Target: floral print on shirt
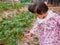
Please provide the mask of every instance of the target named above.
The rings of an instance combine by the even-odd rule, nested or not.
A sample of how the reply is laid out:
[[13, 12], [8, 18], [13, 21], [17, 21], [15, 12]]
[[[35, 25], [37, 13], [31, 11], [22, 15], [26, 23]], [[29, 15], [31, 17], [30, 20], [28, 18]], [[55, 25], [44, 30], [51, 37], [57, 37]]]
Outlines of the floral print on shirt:
[[40, 45], [60, 45], [60, 16], [56, 14], [51, 14], [54, 15], [53, 17], [49, 18], [46, 22], [45, 24], [44, 22], [39, 24], [38, 21], [36, 21], [31, 31], [30, 32], [34, 34], [36, 34], [37, 31], [39, 27], [41, 27], [39, 39], [38, 41]]

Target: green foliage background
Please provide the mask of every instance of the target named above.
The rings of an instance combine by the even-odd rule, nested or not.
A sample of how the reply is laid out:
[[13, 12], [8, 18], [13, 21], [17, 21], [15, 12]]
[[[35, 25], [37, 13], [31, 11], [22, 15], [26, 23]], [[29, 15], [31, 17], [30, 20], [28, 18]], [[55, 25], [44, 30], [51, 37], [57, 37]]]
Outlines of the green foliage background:
[[32, 0], [20, 0], [21, 3], [27, 3], [28, 1], [28, 3]]
[[[36, 18], [31, 12], [27, 11], [28, 12], [21, 12], [17, 15], [13, 15], [11, 19], [9, 21], [8, 17], [3, 17], [3, 19], [4, 20], [0, 21], [0, 41], [4, 42], [5, 45], [17, 45], [18, 41], [19, 38], [20, 40], [20, 41], [24, 39], [24, 35], [27, 31], [26, 32], [26, 28], [29, 28], [34, 24], [32, 24], [34, 19]], [[10, 3], [0, 2], [0, 12], [7, 11], [5, 10], [12, 11], [15, 9], [17, 10], [27, 5], [24, 5], [26, 4], [15, 2], [14, 4], [14, 8], [11, 2]], [[23, 0], [23, 1], [24, 1], [25, 0]], [[28, 30], [29, 29], [27, 29], [27, 30]]]
[[[21, 37], [21, 40], [23, 37], [25, 32], [26, 33], [26, 29], [25, 29], [27, 26], [28, 28], [31, 27], [33, 24], [32, 24], [34, 19], [37, 18], [31, 13], [30, 12], [23, 12], [21, 13], [12, 17], [11, 20], [8, 20], [7, 17], [4, 18], [3, 19], [2, 21], [0, 21], [0, 39], [5, 42], [5, 45], [17, 45], [18, 42], [18, 40], [17, 40], [18, 38]], [[21, 36], [22, 36], [22, 37]]]
[[[13, 11], [11, 10], [17, 9], [17, 10], [27, 5], [24, 5], [26, 4], [15, 2], [14, 4], [10, 2], [11, 3], [1, 2], [0, 3], [0, 12], [2, 12], [8, 10]], [[14, 5], [14, 6], [13, 7], [13, 5]]]

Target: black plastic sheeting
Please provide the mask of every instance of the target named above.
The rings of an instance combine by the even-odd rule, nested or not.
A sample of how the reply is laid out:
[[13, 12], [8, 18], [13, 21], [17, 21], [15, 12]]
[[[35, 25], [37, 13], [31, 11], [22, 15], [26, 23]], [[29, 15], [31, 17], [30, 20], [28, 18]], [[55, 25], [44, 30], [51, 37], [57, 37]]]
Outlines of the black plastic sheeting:
[[59, 6], [60, 4], [60, 0], [48, 0], [48, 3], [54, 5], [55, 6]]

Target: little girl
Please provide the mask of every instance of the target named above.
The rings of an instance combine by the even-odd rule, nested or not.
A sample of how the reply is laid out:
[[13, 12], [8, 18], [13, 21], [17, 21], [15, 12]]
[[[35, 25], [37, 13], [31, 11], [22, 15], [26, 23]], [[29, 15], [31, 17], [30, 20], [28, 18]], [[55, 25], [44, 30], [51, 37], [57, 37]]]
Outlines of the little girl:
[[60, 16], [57, 14], [48, 9], [47, 5], [45, 3], [37, 2], [33, 4], [31, 4], [29, 5], [28, 10], [37, 16], [36, 22], [35, 22], [33, 27], [28, 34], [25, 34], [25, 37], [28, 39], [30, 39], [31, 36], [36, 34], [37, 30], [40, 29], [40, 35], [38, 41], [40, 45], [60, 45]]

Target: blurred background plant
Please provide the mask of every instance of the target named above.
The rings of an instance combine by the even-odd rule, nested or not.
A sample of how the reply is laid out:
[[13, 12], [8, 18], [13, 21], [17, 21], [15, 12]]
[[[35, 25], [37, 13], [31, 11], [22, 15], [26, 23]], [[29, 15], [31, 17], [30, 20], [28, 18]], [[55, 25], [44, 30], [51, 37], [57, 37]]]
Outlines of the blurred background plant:
[[11, 2], [7, 3], [9, 2], [5, 3], [7, 2], [0, 2], [0, 12], [4, 11], [11, 10], [11, 11], [15, 9], [19, 9], [25, 6], [25, 4], [16, 2], [14, 4], [15, 6], [13, 8], [13, 4]]
[[[33, 24], [32, 24], [34, 19], [36, 18], [31, 12], [27, 11], [28, 12], [21, 12], [17, 14], [16, 15], [15, 11], [13, 15], [9, 20], [8, 17], [4, 16], [3, 17], [1, 21], [0, 22], [0, 44], [3, 43], [1, 44], [8, 45], [17, 45], [18, 44], [18, 40], [22, 41], [23, 39], [24, 41], [24, 35], [27, 31]], [[3, 0], [2, 1], [1, 3], [0, 1], [0, 12], [2, 12], [6, 11], [4, 12], [9, 11], [13, 11], [15, 8], [17, 10], [23, 8], [21, 7], [25, 7], [27, 5], [25, 3], [30, 1], [28, 0], [20, 0], [20, 2], [6, 2]]]
[[18, 41], [18, 37], [21, 41], [22, 40], [24, 39], [24, 33], [26, 33], [26, 28], [30, 28], [32, 25], [34, 19], [36, 18], [32, 13], [28, 12], [21, 12], [23, 13], [19, 13], [19, 14], [14, 16], [9, 20], [8, 21], [7, 17], [4, 17], [2, 21], [0, 21], [0, 39], [4, 41], [3, 42], [6, 44], [4, 45], [17, 45]]

